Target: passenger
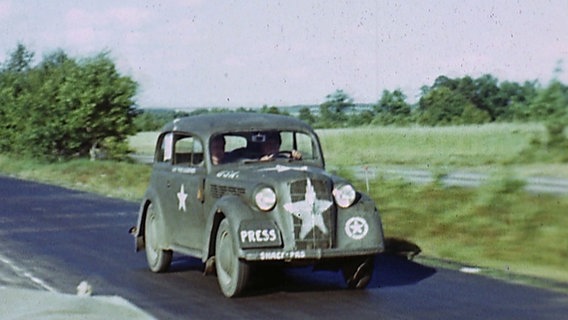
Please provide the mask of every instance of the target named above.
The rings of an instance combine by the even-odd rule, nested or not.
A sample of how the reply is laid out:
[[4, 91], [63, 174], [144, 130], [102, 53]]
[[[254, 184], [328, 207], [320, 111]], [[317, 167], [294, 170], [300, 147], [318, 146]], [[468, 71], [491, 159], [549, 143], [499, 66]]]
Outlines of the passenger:
[[225, 151], [225, 139], [223, 135], [217, 135], [211, 139], [211, 160], [214, 165], [218, 165], [224, 163], [225, 154], [224, 149]]

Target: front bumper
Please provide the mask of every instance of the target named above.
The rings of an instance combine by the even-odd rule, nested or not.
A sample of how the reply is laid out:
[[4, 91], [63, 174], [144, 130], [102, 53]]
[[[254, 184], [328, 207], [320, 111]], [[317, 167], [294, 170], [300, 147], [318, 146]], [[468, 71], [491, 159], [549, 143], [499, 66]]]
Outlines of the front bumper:
[[247, 250], [244, 255], [244, 260], [249, 261], [271, 261], [294, 262], [307, 262], [338, 258], [346, 258], [360, 256], [366, 256], [375, 255], [385, 250], [381, 245], [380, 247], [350, 250], [340, 249], [318, 249], [296, 250], [287, 251], [275, 249], [263, 249]]

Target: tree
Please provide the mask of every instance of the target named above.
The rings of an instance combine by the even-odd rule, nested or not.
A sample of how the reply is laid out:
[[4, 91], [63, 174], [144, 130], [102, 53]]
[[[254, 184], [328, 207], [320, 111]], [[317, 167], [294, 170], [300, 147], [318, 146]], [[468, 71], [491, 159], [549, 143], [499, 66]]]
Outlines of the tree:
[[78, 148], [74, 151], [82, 155], [90, 153], [96, 148], [100, 147], [117, 151], [125, 147], [116, 144], [123, 143], [130, 134], [134, 133], [133, 118], [135, 114], [133, 98], [136, 92], [137, 85], [132, 79], [120, 75], [117, 71], [114, 64], [107, 53], [101, 53], [93, 58], [89, 58], [79, 62], [79, 67], [71, 75], [70, 79], [59, 89], [63, 102], [61, 106], [64, 110], [68, 110], [70, 116], [67, 125], [68, 130], [76, 137], [73, 141]]
[[475, 94], [470, 99], [477, 108], [486, 112], [490, 117], [491, 121], [494, 121], [506, 113], [506, 101], [502, 101], [499, 92], [498, 80], [494, 77], [488, 74], [479, 78], [474, 81], [475, 87]]
[[2, 138], [0, 140], [0, 151], [10, 151], [14, 148], [14, 144], [19, 142], [23, 143], [28, 136], [26, 131], [21, 130], [28, 125], [29, 111], [33, 99], [36, 98], [31, 87], [30, 74], [34, 53], [28, 50], [23, 44], [19, 43], [16, 48], [9, 56], [7, 60], [1, 64], [0, 73], [0, 134]]
[[[0, 150], [20, 154], [28, 154], [35, 157], [55, 159], [89, 155], [94, 149], [103, 148], [109, 157], [122, 157], [127, 150], [126, 137], [134, 131], [132, 120], [135, 114], [133, 98], [136, 92], [137, 84], [132, 80], [119, 74], [107, 53], [102, 53], [92, 58], [77, 61], [68, 57], [62, 50], [45, 57], [38, 66], [12, 64], [13, 54], [6, 66], [20, 65], [16, 69], [26, 71], [15, 74], [9, 67], [0, 74], [0, 90], [3, 94], [0, 103], [0, 113], [3, 117], [0, 133], [4, 134]], [[16, 56], [22, 56], [23, 50], [18, 46]], [[18, 92], [13, 88], [20, 87]], [[29, 57], [34, 54], [25, 54]]]
[[326, 96], [326, 102], [320, 105], [320, 118], [323, 126], [339, 126], [347, 120], [347, 116], [345, 114], [345, 110], [354, 106], [352, 98], [346, 93], [342, 90], [336, 90], [335, 92]]
[[372, 124], [375, 118], [375, 113], [371, 110], [362, 110], [350, 116], [349, 115], [348, 123], [347, 121], [348, 126], [353, 127]]
[[547, 87], [540, 90], [529, 106], [529, 113], [531, 118], [537, 120], [542, 120], [557, 119], [566, 117], [568, 113], [568, 87], [556, 80], [553, 80]]
[[529, 107], [529, 111], [532, 119], [536, 119], [544, 122], [548, 133], [548, 147], [566, 148], [568, 145], [567, 139], [564, 133], [565, 128], [568, 124], [568, 87], [557, 80], [553, 80], [550, 85], [539, 92]]
[[377, 115], [377, 118], [375, 122], [382, 124], [400, 124], [408, 122], [411, 112], [411, 106], [406, 101], [406, 95], [400, 90], [398, 89], [392, 92], [384, 90], [381, 98], [374, 107], [374, 110]]
[[530, 116], [529, 106], [536, 97], [539, 84], [536, 80], [532, 81], [525, 81], [522, 85], [518, 83], [504, 81], [500, 86], [500, 90], [499, 94], [504, 102], [505, 100], [506, 112], [497, 120], [508, 121], [517, 120], [528, 121]]
[[339, 89], [333, 93], [326, 96], [326, 100], [325, 104], [329, 107], [332, 112], [337, 113], [344, 113], [347, 108], [353, 107], [353, 99], [346, 93], [343, 90]]
[[31, 68], [34, 56], [34, 53], [30, 51], [22, 44], [18, 42], [16, 49], [11, 53], [9, 58], [3, 66], [2, 71], [12, 72], [19, 73], [27, 71]]
[[316, 122], [316, 117], [313, 115], [308, 107], [302, 107], [299, 111], [298, 119], [299, 117], [299, 119], [304, 121], [309, 124], [312, 125]]
[[446, 76], [441, 75], [443, 76], [438, 76], [435, 80], [433, 86], [432, 84], [431, 90], [432, 90], [444, 87], [450, 89], [451, 91], [455, 90], [458, 86], [459, 81], [457, 80], [451, 79]]
[[[438, 76], [431, 88], [425, 87], [422, 88], [422, 98], [428, 97], [421, 102], [426, 105], [434, 99], [443, 97], [439, 95], [430, 95], [437, 90], [443, 90], [444, 95], [454, 94], [456, 97], [450, 100], [454, 103], [462, 99], [463, 106], [454, 105], [456, 112], [460, 113], [461, 120], [453, 119], [451, 123], [478, 123], [491, 122], [501, 120], [512, 119], [514, 114], [512, 106], [517, 109], [522, 108], [526, 100], [530, 98], [530, 86], [527, 81], [526, 86], [513, 85], [509, 83], [500, 86], [498, 79], [489, 74], [486, 74], [476, 79], [466, 76], [462, 78], [451, 79], [445, 76]], [[426, 118], [431, 119], [433, 110], [428, 114], [424, 114], [419, 118], [424, 122]], [[443, 114], [450, 115], [449, 109]], [[443, 122], [449, 119], [442, 116]], [[423, 107], [419, 112], [425, 112]], [[445, 100], [450, 97], [444, 97]]]
[[445, 125], [471, 123], [481, 123], [489, 121], [489, 116], [485, 111], [477, 109], [472, 103], [461, 94], [446, 87], [441, 87], [431, 91], [420, 99], [419, 104], [419, 108], [418, 123], [425, 125]]
[[268, 107], [267, 105], [263, 105], [260, 111], [260, 113], [280, 114], [285, 115], [288, 113], [284, 112], [283, 112], [278, 109], [278, 107], [274, 106]]

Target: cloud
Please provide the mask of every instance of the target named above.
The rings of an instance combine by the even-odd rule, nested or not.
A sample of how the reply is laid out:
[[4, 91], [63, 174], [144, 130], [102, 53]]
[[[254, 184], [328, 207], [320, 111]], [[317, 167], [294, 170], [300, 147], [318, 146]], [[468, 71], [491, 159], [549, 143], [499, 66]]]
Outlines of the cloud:
[[9, 1], [0, 1], [0, 19], [3, 19], [9, 16], [11, 16], [10, 15], [12, 11], [12, 3]]
[[126, 45], [135, 45], [144, 39], [140, 31], [146, 27], [150, 13], [148, 9], [133, 7], [103, 7], [96, 9], [72, 8], [68, 10], [65, 15], [65, 24], [64, 33], [67, 46], [75, 48], [81, 48], [87, 51], [98, 50], [102, 50], [108, 48], [119, 48], [123, 42], [127, 42]]
[[111, 23], [120, 25], [124, 28], [139, 28], [145, 25], [151, 15], [148, 9], [141, 8], [127, 7], [120, 7], [118, 8], [112, 8], [105, 13], [108, 17]]
[[393, 90], [401, 87], [410, 96], [423, 85], [430, 85], [439, 74], [456, 77], [491, 73], [501, 80], [524, 81], [539, 77], [550, 78], [556, 61], [563, 58], [568, 62], [568, 25], [563, 15], [568, 9], [568, 2], [562, 0], [546, 2], [491, 1], [457, 2], [451, 0], [394, 2], [390, 1], [357, 1], [291, 0], [283, 2], [251, 1], [246, 2], [190, 0], [153, 1], [149, 0], [107, 0], [80, 2], [69, 0], [50, 1], [38, 0], [14, 1], [0, 0], [0, 54], [7, 52], [20, 41], [40, 55], [60, 47], [70, 55], [81, 57], [108, 50], [120, 69], [141, 83], [140, 104], [182, 107], [189, 105], [226, 104], [228, 99], [235, 105], [271, 103], [319, 102], [336, 89], [343, 89], [360, 101], [375, 101], [384, 89]]

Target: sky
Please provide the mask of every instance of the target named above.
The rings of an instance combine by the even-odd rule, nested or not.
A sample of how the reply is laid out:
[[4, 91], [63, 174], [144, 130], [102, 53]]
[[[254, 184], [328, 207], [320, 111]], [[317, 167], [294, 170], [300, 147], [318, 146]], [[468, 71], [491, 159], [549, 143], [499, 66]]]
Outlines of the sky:
[[[568, 84], [568, 0], [478, 0], [474, 1], [428, 0], [385, 1], [379, 0], [291, 0], [273, 1], [245, 0], [241, 1], [177, 0], [148, 1], [144, 0], [56, 0], [0, 0], [0, 62], [4, 62], [19, 42], [35, 53], [35, 63], [40, 62], [45, 55], [61, 49], [74, 58], [87, 58], [108, 50], [120, 73], [140, 83], [135, 101], [140, 108], [255, 107], [276, 105], [321, 104], [329, 94], [341, 89], [359, 103], [373, 103], [379, 100], [384, 90], [402, 90], [411, 102], [417, 98], [422, 86], [430, 86], [439, 75], [454, 77], [493, 75], [500, 81], [522, 82], [536, 80], [545, 85], [555, 77]], [[560, 61], [563, 72], [554, 72]]]

